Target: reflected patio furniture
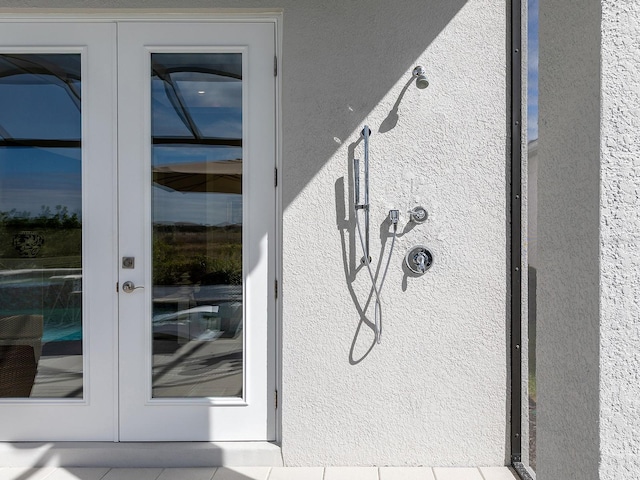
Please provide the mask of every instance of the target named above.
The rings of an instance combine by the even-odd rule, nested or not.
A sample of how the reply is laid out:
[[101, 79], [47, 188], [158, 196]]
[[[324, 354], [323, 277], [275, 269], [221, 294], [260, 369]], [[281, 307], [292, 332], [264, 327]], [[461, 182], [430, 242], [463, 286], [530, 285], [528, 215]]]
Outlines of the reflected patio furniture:
[[0, 317], [0, 346], [6, 346], [23, 345], [31, 347], [36, 365], [40, 358], [42, 350], [43, 322], [43, 315], [25, 314], [4, 317]]
[[219, 306], [220, 330], [223, 332], [221, 338], [235, 338], [243, 331], [243, 292], [242, 285], [229, 285], [216, 284], [212, 285], [203, 285], [193, 294], [198, 305], [214, 304]]
[[0, 348], [0, 397], [4, 398], [13, 397], [29, 397], [33, 386], [37, 370], [37, 366], [33, 347], [29, 345], [2, 345]]
[[212, 341], [219, 337], [222, 333], [220, 330], [220, 320], [218, 316], [219, 307], [216, 305], [204, 305], [169, 313], [153, 315], [153, 328], [154, 336], [165, 335], [169, 335], [174, 336], [179, 339], [190, 340], [203, 340]]

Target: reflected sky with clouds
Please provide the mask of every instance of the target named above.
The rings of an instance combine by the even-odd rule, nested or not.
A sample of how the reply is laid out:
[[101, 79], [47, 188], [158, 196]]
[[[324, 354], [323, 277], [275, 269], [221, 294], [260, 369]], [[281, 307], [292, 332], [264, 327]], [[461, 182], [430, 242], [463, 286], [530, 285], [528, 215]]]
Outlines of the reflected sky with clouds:
[[[31, 212], [32, 216], [38, 215], [43, 205], [54, 211], [57, 205], [66, 206], [71, 213], [81, 214], [81, 153], [78, 147], [81, 134], [80, 99], [80, 54], [5, 54], [0, 57], [0, 140], [23, 142], [22, 146], [0, 144], [0, 211]], [[40, 141], [61, 140], [70, 142], [65, 148], [43, 148]], [[32, 142], [31, 146], [23, 144]]]
[[[156, 166], [200, 162], [212, 162], [242, 159], [242, 146], [198, 145], [198, 139], [221, 138], [241, 140], [242, 136], [242, 107], [241, 54], [154, 54], [154, 59], [164, 62], [160, 67], [166, 82], [155, 76], [151, 77], [152, 103], [152, 131], [155, 138], [193, 139], [195, 143], [187, 145], [170, 144], [153, 146], [152, 164]], [[0, 140], [65, 140], [79, 143], [81, 139], [81, 122], [78, 93], [80, 89], [79, 54], [74, 54], [0, 56]], [[54, 210], [56, 205], [66, 206], [70, 212], [81, 216], [81, 148], [6, 145], [0, 147], [0, 211], [27, 211], [36, 217], [44, 205]], [[242, 195], [210, 192], [180, 192], [153, 185], [153, 219], [162, 223], [180, 222], [213, 225], [242, 223]], [[31, 71], [31, 64], [40, 64], [39, 71]], [[23, 70], [16, 70], [16, 56]]]
[[169, 191], [155, 186], [153, 190], [153, 215], [154, 223], [184, 223], [204, 225], [215, 225], [242, 224], [242, 195], [229, 194]]
[[62, 148], [48, 149], [29, 147], [5, 147], [0, 149], [0, 211], [9, 211], [13, 209], [20, 211], [28, 211], [35, 215], [39, 213], [43, 205], [48, 206], [53, 210], [56, 205], [66, 206], [71, 213], [76, 213], [80, 216], [82, 204], [81, 193], [81, 170], [80, 149]]
[[47, 54], [43, 55], [31, 54], [16, 55], [6, 54], [0, 56], [0, 130], [1, 138], [28, 139], [48, 139], [79, 140], [81, 135], [80, 102], [80, 54]]
[[[79, 140], [81, 131], [80, 112], [60, 85], [34, 84], [19, 85], [3, 82], [0, 78], [0, 123], [13, 138], [26, 139], [50, 139]], [[21, 75], [21, 78], [33, 76]]]
[[[194, 164], [243, 159], [241, 146], [204, 145], [198, 141], [204, 139], [242, 139], [242, 82], [241, 77], [242, 55], [235, 53], [225, 54], [152, 54], [152, 131], [155, 138], [193, 138], [193, 144], [181, 145], [154, 145], [152, 162], [154, 167], [184, 164]], [[241, 224], [242, 220], [242, 194], [197, 191], [203, 188], [202, 174], [192, 174], [191, 179], [181, 180], [182, 190], [175, 190], [156, 184], [153, 189], [152, 215], [154, 223], [191, 223], [209, 225]], [[189, 174], [180, 173], [181, 178]]]
[[180, 163], [189, 163], [207, 161], [218, 161], [242, 159], [242, 147], [233, 147], [205, 146], [199, 145], [186, 147], [179, 145], [164, 145], [153, 147], [153, 162], [155, 166], [159, 166]]
[[[204, 137], [223, 138], [242, 138], [242, 119], [241, 101], [242, 89], [241, 82], [195, 82], [177, 81], [175, 84], [194, 122]], [[164, 82], [156, 77], [152, 82], [153, 135], [160, 137], [191, 137], [191, 132], [168, 97]]]

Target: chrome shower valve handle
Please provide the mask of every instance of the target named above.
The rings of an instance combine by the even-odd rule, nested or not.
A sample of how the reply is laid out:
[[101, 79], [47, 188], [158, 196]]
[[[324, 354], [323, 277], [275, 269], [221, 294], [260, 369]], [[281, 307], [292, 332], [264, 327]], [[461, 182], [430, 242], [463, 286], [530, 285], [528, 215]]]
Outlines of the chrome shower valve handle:
[[405, 258], [405, 262], [408, 269], [416, 275], [422, 275], [433, 265], [433, 254], [425, 246], [419, 245], [409, 250]]
[[420, 206], [415, 206], [412, 210], [408, 212], [410, 216], [411, 221], [417, 224], [422, 224], [427, 220], [428, 216], [428, 212], [424, 207]]

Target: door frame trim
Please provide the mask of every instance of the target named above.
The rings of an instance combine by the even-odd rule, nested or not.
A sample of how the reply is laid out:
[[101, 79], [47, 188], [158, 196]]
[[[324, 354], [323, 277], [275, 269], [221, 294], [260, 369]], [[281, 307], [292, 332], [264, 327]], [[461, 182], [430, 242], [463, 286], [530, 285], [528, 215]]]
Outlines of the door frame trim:
[[174, 22], [191, 22], [195, 23], [205, 21], [225, 23], [242, 23], [267, 22], [276, 24], [276, 36], [277, 44], [281, 44], [281, 29], [283, 9], [274, 8], [266, 9], [247, 9], [183, 8], [179, 9], [173, 8], [128, 9], [116, 8], [111, 9], [105, 8], [62, 8], [58, 9], [42, 8], [14, 8], [0, 7], [0, 22], [32, 22], [36, 23], [47, 22], [129, 22], [148, 22], [152, 23], [161, 21]]
[[[272, 23], [274, 27], [274, 41], [277, 71], [275, 78], [275, 153], [275, 167], [278, 177], [277, 185], [274, 185], [275, 205], [274, 229], [275, 233], [274, 260], [275, 283], [282, 284], [282, 229], [283, 221], [281, 172], [282, 168], [282, 32], [283, 9], [276, 8], [262, 9], [213, 9], [209, 8], [121, 9], [89, 8], [85, 9], [15, 8], [0, 8], [0, 23], [61, 23], [66, 22], [89, 23], [151, 22], [186, 23], [206, 22], [215, 23]], [[67, 465], [78, 465], [86, 451], [87, 444], [102, 448], [117, 444], [94, 442], [55, 442], [51, 443], [33, 443], [34, 451], [40, 452], [27, 465], [36, 466], [45, 462], [50, 465], [50, 454], [63, 447], [80, 448], [78, 460], [69, 459]], [[282, 392], [282, 294], [278, 293], [274, 300], [274, 331], [269, 333], [276, 337], [272, 339], [274, 368], [273, 374], [276, 392]], [[207, 447], [204, 457], [209, 458], [214, 466], [221, 465], [224, 458], [224, 465], [234, 464], [228, 450], [228, 445], [234, 445], [233, 452], [245, 442], [155, 442], [156, 445], [183, 445], [188, 452], [193, 452], [193, 447], [207, 445], [219, 454], [213, 454]], [[0, 442], [0, 464], [11, 465], [17, 463], [6, 457], [7, 452], [13, 459], [25, 457], [19, 452], [31, 443], [22, 441], [19, 446], [11, 442]], [[282, 409], [277, 406], [275, 414], [275, 445], [269, 442], [247, 442], [253, 446], [270, 445], [277, 448], [282, 462], [279, 446], [282, 439]], [[129, 451], [135, 451], [138, 455], [132, 455], [132, 463], [138, 460], [144, 464], [144, 443], [140, 449], [134, 448], [135, 443], [124, 442], [121, 444], [130, 447]], [[243, 465], [255, 456], [239, 454], [239, 458], [244, 458]], [[44, 455], [36, 447], [47, 447], [48, 454]], [[156, 458], [177, 458], [173, 455], [163, 457], [152, 455]], [[66, 455], [60, 455], [61, 462], [66, 463]], [[191, 458], [191, 465], [195, 460], [190, 454], [184, 458]], [[112, 464], [119, 455], [115, 454]]]

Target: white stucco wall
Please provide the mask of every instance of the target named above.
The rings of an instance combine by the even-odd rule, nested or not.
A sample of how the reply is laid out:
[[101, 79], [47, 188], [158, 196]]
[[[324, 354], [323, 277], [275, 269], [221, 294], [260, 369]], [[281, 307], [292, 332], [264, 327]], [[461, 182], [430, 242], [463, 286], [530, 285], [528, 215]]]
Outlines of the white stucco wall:
[[[180, 7], [273, 8], [283, 11], [282, 86], [282, 292], [281, 443], [286, 465], [504, 465], [508, 458], [508, 379], [507, 150], [507, 7], [503, 0], [314, 1], [310, 0], [187, 1], [180, 2]], [[371, 248], [374, 265], [380, 261], [382, 244], [389, 250], [386, 217], [390, 208], [401, 210], [400, 233], [383, 292], [384, 333], [381, 345], [374, 345], [372, 303], [368, 306], [364, 323], [359, 312], [367, 302], [370, 287], [367, 272], [358, 266], [362, 253], [355, 233], [350, 164], [352, 157], [364, 157], [358, 136], [364, 124], [371, 125]], [[1, 0], [0, 7], [135, 8], [176, 7], [172, 0]], [[435, 265], [421, 278], [406, 276], [401, 265], [405, 254], [414, 244], [427, 244], [435, 255]], [[408, 84], [414, 65], [425, 65], [432, 85], [424, 91]], [[407, 211], [420, 203], [431, 215], [425, 224], [407, 228]]]
[[539, 480], [580, 478], [597, 479], [598, 462], [599, 372], [599, 171], [600, 77], [598, 52], [600, 44], [600, 2], [596, 0], [549, 0], [540, 3], [538, 190], [537, 361], [537, 472]]
[[602, 2], [602, 24], [601, 147], [601, 200], [600, 239], [601, 243], [600, 360], [600, 445], [601, 453], [600, 480], [638, 477], [640, 470], [640, 383], [637, 376], [640, 371], [640, 283], [638, 279], [640, 264], [640, 45], [640, 5], [636, 2], [620, 2], [609, 0]]
[[[288, 464], [436, 464], [447, 465], [504, 464], [507, 457], [506, 295], [505, 90], [505, 6], [500, 2], [411, 3], [399, 7], [392, 2], [369, 2], [349, 11], [324, 8], [315, 32], [309, 22], [300, 22], [305, 31], [294, 34], [285, 8], [285, 95], [290, 95], [296, 111], [284, 109], [285, 133], [292, 115], [311, 132], [285, 138], [284, 185], [301, 185], [285, 195], [284, 231], [283, 388], [283, 453]], [[369, 289], [367, 273], [358, 267], [361, 256], [351, 205], [350, 149], [365, 122], [372, 126], [371, 151], [372, 247], [374, 263], [380, 259], [380, 235], [389, 227], [382, 225], [390, 208], [399, 208], [403, 214], [400, 231], [404, 231], [407, 210], [420, 203], [429, 210], [430, 220], [399, 237], [384, 291], [384, 337], [381, 345], [374, 345], [372, 328], [362, 323], [358, 311], [366, 302]], [[407, 249], [420, 242], [430, 246], [436, 256], [434, 267], [422, 278], [407, 278], [400, 265]], [[410, 85], [394, 109], [415, 64], [424, 64], [432, 84], [426, 91]], [[286, 51], [288, 35], [296, 35], [296, 52]], [[316, 101], [309, 101], [309, 79], [315, 79]], [[353, 153], [362, 159], [362, 144]], [[373, 304], [366, 314], [373, 321]]]
[[640, 367], [640, 295], [637, 272], [640, 261], [638, 153], [640, 142], [640, 7], [635, 2], [558, 0], [541, 3], [539, 195], [538, 358], [538, 479], [557, 478], [613, 479], [637, 477], [640, 470], [640, 444], [637, 433], [640, 429], [640, 387], [637, 378]]

